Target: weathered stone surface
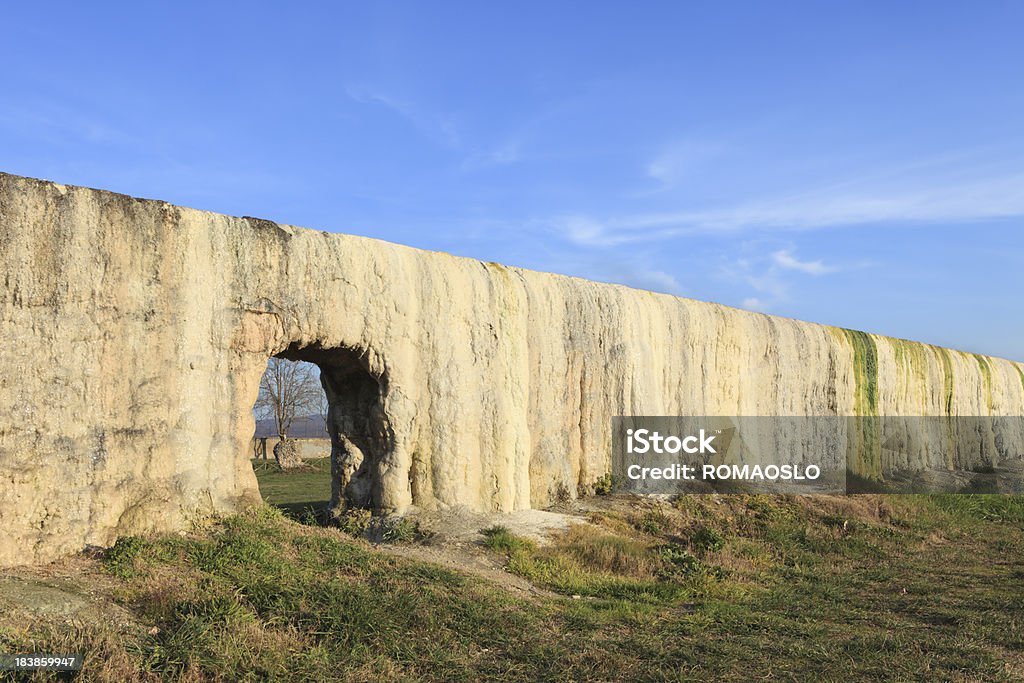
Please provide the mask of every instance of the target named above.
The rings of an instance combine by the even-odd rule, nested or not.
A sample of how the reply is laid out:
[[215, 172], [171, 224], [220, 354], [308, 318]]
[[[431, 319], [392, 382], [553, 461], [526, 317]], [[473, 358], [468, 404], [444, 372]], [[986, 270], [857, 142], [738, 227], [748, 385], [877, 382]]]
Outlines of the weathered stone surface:
[[303, 461], [301, 455], [300, 445], [297, 440], [289, 439], [283, 439], [273, 446], [273, 453], [278, 466], [283, 470], [294, 469], [303, 465]]
[[43, 561], [92, 545], [109, 545], [121, 534], [182, 528], [195, 516], [232, 511], [260, 499], [249, 460], [253, 407], [266, 359], [275, 354], [320, 363], [329, 398], [339, 480], [348, 468], [352, 502], [392, 511], [463, 506], [481, 511], [527, 509], [587, 490], [608, 468], [611, 417], [618, 414], [689, 415], [1019, 415], [1024, 413], [1024, 368], [1021, 364], [562, 276], [527, 271], [371, 240], [210, 213], [103, 192], [0, 174], [0, 519], [0, 565]]

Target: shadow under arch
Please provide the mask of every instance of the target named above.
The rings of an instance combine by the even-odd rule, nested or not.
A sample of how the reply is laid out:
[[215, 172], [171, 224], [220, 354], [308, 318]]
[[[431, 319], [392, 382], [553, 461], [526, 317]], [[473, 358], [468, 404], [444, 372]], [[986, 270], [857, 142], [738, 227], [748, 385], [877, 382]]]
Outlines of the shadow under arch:
[[350, 508], [363, 508], [382, 513], [384, 496], [381, 471], [394, 447], [394, 436], [384, 408], [387, 385], [386, 372], [376, 373], [371, 370], [366, 349], [344, 346], [326, 348], [319, 345], [301, 346], [293, 344], [275, 356], [288, 360], [311, 362], [320, 368], [320, 379], [328, 401], [327, 430], [331, 440], [331, 489], [330, 514], [336, 515]]

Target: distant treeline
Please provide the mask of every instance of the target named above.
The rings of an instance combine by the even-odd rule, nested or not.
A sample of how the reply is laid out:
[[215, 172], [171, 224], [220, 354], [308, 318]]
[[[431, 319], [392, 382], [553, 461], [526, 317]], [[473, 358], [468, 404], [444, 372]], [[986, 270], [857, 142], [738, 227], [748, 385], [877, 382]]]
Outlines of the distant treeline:
[[[328, 438], [323, 417], [319, 415], [310, 415], [295, 418], [288, 432], [289, 438]], [[256, 427], [254, 438], [275, 438], [277, 434], [275, 420], [271, 418], [256, 420]]]

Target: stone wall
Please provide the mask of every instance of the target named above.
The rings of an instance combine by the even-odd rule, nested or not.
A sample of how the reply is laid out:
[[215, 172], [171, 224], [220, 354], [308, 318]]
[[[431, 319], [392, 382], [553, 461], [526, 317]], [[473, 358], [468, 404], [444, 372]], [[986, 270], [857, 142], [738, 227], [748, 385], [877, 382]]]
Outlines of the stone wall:
[[235, 510], [260, 500], [251, 466], [252, 407], [267, 358], [275, 354], [320, 363], [332, 408], [338, 476], [354, 500], [389, 512], [463, 505], [485, 511], [547, 506], [555, 497], [584, 493], [608, 468], [611, 417], [618, 414], [765, 415], [1019, 415], [1024, 413], [1024, 365], [585, 280], [512, 268], [368, 239], [210, 213], [104, 192], [0, 174], [0, 397], [0, 565], [45, 561], [90, 545], [109, 545], [121, 534], [182, 528], [196, 517]]

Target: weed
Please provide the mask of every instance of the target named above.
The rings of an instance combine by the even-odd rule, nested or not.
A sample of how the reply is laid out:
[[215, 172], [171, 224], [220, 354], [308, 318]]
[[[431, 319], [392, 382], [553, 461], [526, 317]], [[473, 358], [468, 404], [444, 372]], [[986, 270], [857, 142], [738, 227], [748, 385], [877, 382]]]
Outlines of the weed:
[[660, 509], [645, 512], [633, 521], [633, 526], [640, 532], [653, 536], [658, 536], [665, 532], [669, 525], [670, 521], [666, 514]]
[[377, 518], [371, 523], [369, 532], [371, 536], [380, 542], [391, 543], [409, 543], [415, 541], [422, 540], [424, 536], [417, 521], [408, 517], [385, 517]]
[[564, 482], [559, 482], [555, 489], [553, 498], [557, 502], [563, 504], [570, 502], [572, 499], [572, 493], [570, 487]]
[[612, 491], [614, 487], [614, 480], [611, 473], [607, 472], [597, 479], [594, 485], [594, 493], [600, 496], [609, 495]]
[[340, 513], [334, 516], [332, 520], [336, 526], [349, 535], [357, 538], [365, 535], [368, 531], [372, 522], [372, 514], [370, 510], [359, 508], [353, 508]]
[[709, 526], [700, 526], [690, 538], [690, 545], [699, 554], [713, 553], [721, 551], [725, 544], [725, 540], [721, 533]]
[[109, 573], [121, 579], [128, 579], [134, 577], [137, 573], [137, 559], [149, 548], [149, 543], [144, 539], [137, 536], [129, 536], [118, 539], [114, 546], [107, 550], [103, 559], [104, 569]]
[[685, 549], [673, 544], [665, 544], [654, 549], [655, 554], [664, 561], [666, 565], [666, 573], [673, 574], [690, 575], [699, 572], [702, 568], [700, 560]]

